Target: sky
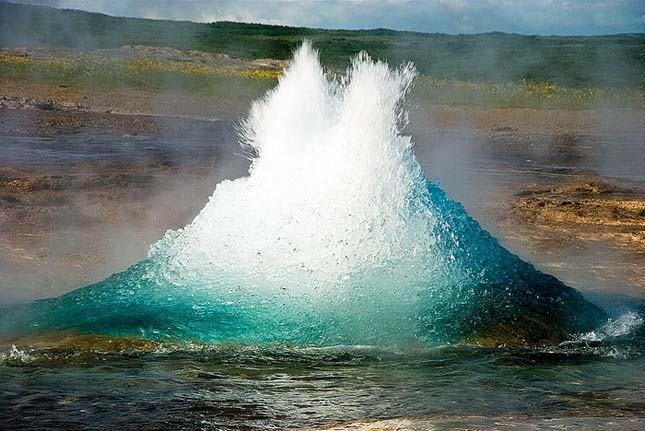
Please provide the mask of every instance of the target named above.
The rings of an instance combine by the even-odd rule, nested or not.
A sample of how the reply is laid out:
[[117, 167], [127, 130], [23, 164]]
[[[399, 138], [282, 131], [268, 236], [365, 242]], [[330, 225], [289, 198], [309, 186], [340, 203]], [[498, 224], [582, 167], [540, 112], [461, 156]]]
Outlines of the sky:
[[584, 35], [645, 32], [645, 0], [573, 0], [565, 1], [543, 0], [320, 0], [88, 0], [7, 0], [16, 3], [28, 3], [106, 13], [110, 15], [205, 22], [219, 21], [223, 20], [324, 28], [365, 29], [370, 28], [386, 28], [426, 32], [457, 33], [473, 33], [499, 31], [526, 34], [553, 35]]

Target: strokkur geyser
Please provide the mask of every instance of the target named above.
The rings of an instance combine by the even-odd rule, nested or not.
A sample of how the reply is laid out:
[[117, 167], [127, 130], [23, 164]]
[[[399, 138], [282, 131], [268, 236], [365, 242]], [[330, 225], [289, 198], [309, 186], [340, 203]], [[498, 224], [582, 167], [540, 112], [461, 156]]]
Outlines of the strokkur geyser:
[[131, 335], [157, 339], [197, 340], [209, 343], [268, 343], [283, 342], [311, 345], [363, 344], [391, 346], [451, 342], [538, 343], [559, 341], [576, 332], [589, 331], [603, 322], [606, 315], [575, 291], [507, 251], [436, 184], [428, 181], [415, 157], [411, 138], [400, 133], [407, 117], [402, 102], [416, 73], [411, 65], [393, 70], [361, 53], [341, 81], [326, 78], [315, 50], [305, 42], [275, 89], [254, 104], [240, 131], [243, 147], [253, 159], [248, 177], [220, 183], [202, 212], [186, 228], [169, 232], [152, 248], [147, 259], [99, 283], [56, 298], [12, 309], [1, 318], [4, 329], [18, 335], [42, 331], [74, 330], [82, 334]]

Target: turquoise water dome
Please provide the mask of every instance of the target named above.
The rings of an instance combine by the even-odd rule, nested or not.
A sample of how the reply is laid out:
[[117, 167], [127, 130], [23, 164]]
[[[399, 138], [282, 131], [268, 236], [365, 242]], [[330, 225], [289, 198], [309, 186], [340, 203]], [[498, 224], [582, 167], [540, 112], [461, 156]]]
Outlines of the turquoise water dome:
[[506, 250], [436, 184], [427, 179], [415, 157], [411, 138], [400, 133], [407, 120], [403, 100], [416, 74], [412, 64], [393, 69], [360, 53], [341, 80], [327, 78], [311, 44], [304, 42], [276, 87], [255, 103], [240, 127], [241, 145], [252, 160], [248, 176], [218, 184], [208, 203], [190, 225], [168, 233], [151, 247], [148, 258], [107, 279], [59, 297], [11, 308], [0, 319], [3, 335], [24, 335], [62, 331], [86, 334], [211, 343], [406, 346], [466, 342], [486, 344], [556, 343], [575, 333], [592, 330], [606, 320], [605, 313], [569, 287]]

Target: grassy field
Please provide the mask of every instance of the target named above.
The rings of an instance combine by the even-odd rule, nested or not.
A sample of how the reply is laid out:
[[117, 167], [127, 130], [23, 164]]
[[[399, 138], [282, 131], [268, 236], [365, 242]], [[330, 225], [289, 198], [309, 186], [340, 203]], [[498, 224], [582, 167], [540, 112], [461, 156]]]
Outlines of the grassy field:
[[[105, 58], [93, 55], [73, 56], [58, 58], [34, 59], [25, 55], [8, 55], [0, 55], [0, 79], [86, 88], [109, 91], [114, 89], [135, 88], [156, 91], [173, 90], [211, 96], [256, 98], [275, 85], [282, 72], [274, 69], [256, 68], [245, 69], [222, 67], [215, 67], [183, 61], [161, 60], [146, 58], [137, 59]], [[645, 106], [645, 91], [626, 88], [596, 87], [566, 87], [555, 84], [523, 80], [519, 82], [491, 83], [450, 79], [438, 79], [421, 74], [415, 81], [411, 102], [416, 103], [459, 104], [498, 107], [521, 107], [582, 109], [590, 107], [631, 107]]]
[[[93, 13], [0, 3], [0, 46], [7, 48], [20, 47], [72, 48], [83, 50], [114, 48], [126, 45], [140, 45], [223, 53], [235, 58], [254, 59], [262, 58], [287, 59], [303, 38], [311, 39], [320, 50], [323, 62], [333, 70], [343, 70], [353, 55], [364, 49], [372, 56], [396, 64], [413, 61], [421, 74], [415, 85], [414, 98], [435, 103], [511, 106], [583, 108], [591, 106], [645, 106], [645, 34], [586, 37], [544, 37], [497, 33], [470, 35], [429, 34], [386, 30], [351, 31], [314, 29], [222, 22], [207, 24], [112, 17]], [[279, 74], [273, 70], [255, 69], [245, 70], [211, 67], [196, 63], [148, 59], [124, 59], [93, 56], [53, 59], [33, 59], [27, 56], [8, 54], [0, 57], [0, 78], [53, 82], [65, 85], [128, 86], [158, 89], [172, 88], [208, 94], [241, 94], [254, 98], [274, 84]]]
[[44, 59], [33, 59], [28, 56], [12, 55], [0, 55], [0, 79], [5, 79], [39, 83], [47, 83], [62, 86], [90, 87], [96, 90], [108, 90], [131, 87], [156, 91], [177, 90], [192, 93], [226, 96], [239, 96], [253, 98], [262, 94], [276, 83], [280, 71], [268, 69], [238, 69], [222, 67], [215, 68], [196, 63], [154, 60], [147, 58], [130, 59], [112, 58], [104, 58], [94, 55], [51, 57]]

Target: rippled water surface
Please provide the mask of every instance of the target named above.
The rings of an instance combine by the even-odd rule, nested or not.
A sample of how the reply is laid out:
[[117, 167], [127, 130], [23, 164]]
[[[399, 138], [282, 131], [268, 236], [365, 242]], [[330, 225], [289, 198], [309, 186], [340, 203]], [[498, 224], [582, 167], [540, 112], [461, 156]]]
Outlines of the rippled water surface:
[[463, 346], [423, 347], [400, 350], [384, 350], [367, 347], [302, 348], [287, 346], [263, 347], [226, 346], [152, 352], [130, 351], [110, 353], [84, 349], [47, 349], [3, 347], [0, 368], [0, 424], [9, 429], [77, 428], [214, 429], [275, 429], [323, 426], [333, 424], [392, 418], [430, 418], [432, 424], [449, 428], [461, 424], [478, 424], [482, 426], [503, 420], [547, 429], [554, 424], [542, 418], [564, 418], [562, 423], [593, 425], [594, 429], [609, 428], [639, 429], [645, 408], [645, 360], [642, 340], [632, 336], [610, 342], [588, 341], [548, 348], [524, 349], [485, 348]]

